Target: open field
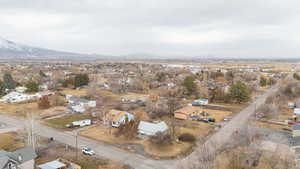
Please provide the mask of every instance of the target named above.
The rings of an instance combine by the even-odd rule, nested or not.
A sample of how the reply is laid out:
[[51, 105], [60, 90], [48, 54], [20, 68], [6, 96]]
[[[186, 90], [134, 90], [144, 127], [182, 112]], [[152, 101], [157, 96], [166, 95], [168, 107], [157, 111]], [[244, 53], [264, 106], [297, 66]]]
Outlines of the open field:
[[65, 89], [61, 91], [63, 94], [70, 95], [79, 96], [77, 97], [85, 96], [87, 92], [87, 89], [78, 89], [80, 90], [72, 89]]
[[25, 117], [26, 116], [26, 112], [37, 112], [41, 111], [39, 110], [36, 102], [29, 102], [31, 103], [14, 104], [15, 103], [8, 104], [4, 103], [0, 103], [0, 113], [9, 115], [21, 117]]
[[71, 115], [67, 115], [60, 117], [47, 120], [44, 122], [46, 125], [51, 127], [60, 129], [64, 129], [67, 127], [65, 127], [66, 125], [71, 123], [72, 122], [80, 120], [83, 120], [88, 118], [88, 116], [83, 114], [69, 114]]
[[42, 118], [45, 118], [55, 116], [63, 113], [67, 111], [68, 110], [67, 107], [59, 106], [57, 107], [52, 107], [48, 109], [41, 111], [39, 115], [41, 119]]
[[22, 148], [24, 145], [23, 139], [22, 141], [19, 135], [18, 137], [18, 134], [14, 132], [10, 132], [8, 133], [0, 133], [0, 149], [3, 149], [7, 151], [13, 151], [19, 148]]

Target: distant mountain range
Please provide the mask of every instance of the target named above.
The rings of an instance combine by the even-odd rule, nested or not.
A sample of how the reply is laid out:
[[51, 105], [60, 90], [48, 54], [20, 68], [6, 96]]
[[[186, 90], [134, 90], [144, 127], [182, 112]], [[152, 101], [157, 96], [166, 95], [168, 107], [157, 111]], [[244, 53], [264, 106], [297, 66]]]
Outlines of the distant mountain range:
[[97, 57], [96, 55], [80, 54], [68, 52], [59, 51], [41, 48], [20, 44], [0, 37], [0, 59], [8, 59], [6, 60], [15, 59], [42, 59], [40, 60], [48, 59], [52, 60], [52, 59], [56, 60], [63, 59], [91, 59]]
[[119, 60], [117, 61], [126, 60], [163, 60], [167, 61], [178, 60], [183, 61], [212, 60], [216, 60], [220, 61], [225, 60], [275, 60], [292, 61], [290, 60], [300, 61], [299, 59], [293, 59], [287, 58], [281, 59], [281, 58], [261, 59], [260, 57], [246, 58], [242, 59], [240, 58], [236, 58], [209, 56], [184, 56], [180, 57], [168, 56], [159, 56], [151, 54], [143, 53], [138, 53], [127, 55], [114, 56], [93, 54], [83, 54], [68, 52], [54, 50], [36, 47], [28, 46], [30, 45], [25, 45], [8, 40], [0, 37], [0, 60]]

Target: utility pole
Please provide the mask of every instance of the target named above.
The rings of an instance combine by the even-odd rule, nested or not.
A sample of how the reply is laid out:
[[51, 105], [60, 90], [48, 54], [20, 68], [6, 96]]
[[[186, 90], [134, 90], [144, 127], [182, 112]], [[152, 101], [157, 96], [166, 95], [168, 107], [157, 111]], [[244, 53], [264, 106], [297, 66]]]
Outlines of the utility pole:
[[76, 154], [76, 160], [78, 160], [78, 133], [79, 132], [75, 131], [75, 140]]

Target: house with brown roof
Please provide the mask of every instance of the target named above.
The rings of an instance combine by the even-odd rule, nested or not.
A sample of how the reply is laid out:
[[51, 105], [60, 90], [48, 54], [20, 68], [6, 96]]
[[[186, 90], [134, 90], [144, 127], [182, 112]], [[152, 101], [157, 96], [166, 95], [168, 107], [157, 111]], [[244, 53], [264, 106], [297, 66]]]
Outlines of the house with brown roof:
[[114, 127], [119, 127], [120, 125], [133, 120], [134, 119], [134, 115], [130, 113], [124, 111], [113, 109], [109, 111], [108, 116], [110, 117], [108, 117], [111, 122], [111, 125]]

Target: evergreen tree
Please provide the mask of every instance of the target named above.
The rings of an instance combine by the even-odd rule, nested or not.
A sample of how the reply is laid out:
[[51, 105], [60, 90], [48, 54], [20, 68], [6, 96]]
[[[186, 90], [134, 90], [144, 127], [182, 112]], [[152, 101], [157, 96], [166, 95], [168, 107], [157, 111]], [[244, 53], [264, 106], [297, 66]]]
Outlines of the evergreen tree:
[[191, 76], [189, 76], [185, 78], [183, 84], [183, 85], [186, 89], [187, 90], [189, 95], [195, 94], [197, 91], [197, 86], [195, 82], [194, 81], [195, 79]]
[[30, 80], [30, 81], [26, 83], [25, 87], [27, 88], [26, 92], [38, 92], [39, 90], [39, 84], [36, 82], [32, 80]]
[[229, 99], [231, 99], [231, 101], [239, 103], [245, 102], [249, 101], [250, 97], [251, 94], [249, 89], [247, 85], [244, 83], [239, 81], [237, 82], [230, 87]]
[[15, 89], [16, 85], [16, 83], [13, 79], [11, 74], [9, 73], [5, 73], [3, 77], [4, 88], [7, 89]]
[[5, 93], [5, 88], [4, 84], [0, 79], [0, 96], [3, 96]]
[[84, 86], [89, 84], [89, 78], [87, 74], [78, 74], [75, 76], [74, 83], [74, 87], [76, 88]]

